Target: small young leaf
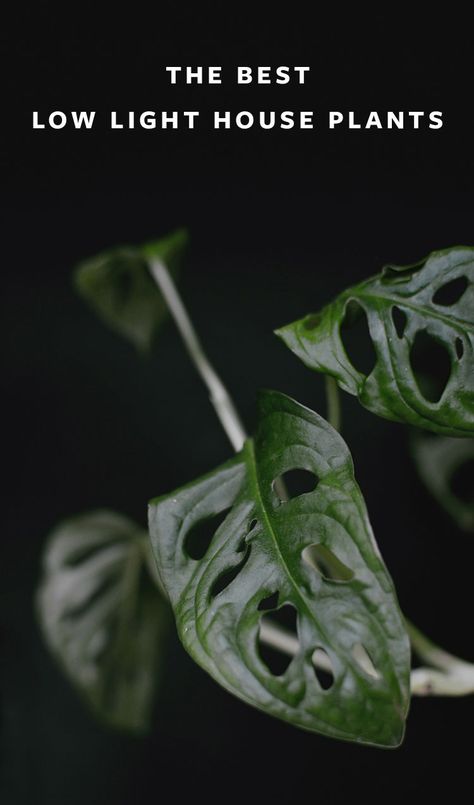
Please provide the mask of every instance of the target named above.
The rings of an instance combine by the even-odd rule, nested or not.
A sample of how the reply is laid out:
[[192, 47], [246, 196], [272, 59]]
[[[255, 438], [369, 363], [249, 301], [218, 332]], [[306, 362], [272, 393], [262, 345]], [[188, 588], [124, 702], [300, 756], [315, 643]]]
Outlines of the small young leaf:
[[146, 260], [157, 257], [165, 263], [172, 276], [176, 276], [187, 241], [187, 233], [183, 230], [178, 230], [167, 237], [138, 247], [119, 247], [102, 253], [81, 263], [77, 268], [75, 274], [75, 284], [79, 292], [104, 321], [117, 332], [132, 341], [140, 351], [150, 349], [155, 332], [167, 314], [167, 308], [160, 292], [149, 272]]
[[167, 605], [144, 571], [144, 543], [149, 536], [124, 516], [105, 510], [85, 514], [65, 521], [56, 528], [49, 539], [44, 556], [44, 574], [37, 596], [37, 613], [47, 644], [67, 675], [97, 716], [109, 726], [138, 733], [145, 731], [148, 726], [161, 656], [163, 638], [169, 611]]
[[[388, 266], [379, 274], [345, 291], [319, 313], [308, 316], [276, 331], [289, 348], [309, 367], [334, 377], [342, 389], [358, 397], [362, 405], [378, 415], [451, 436], [474, 435], [474, 248], [458, 247], [432, 253], [425, 261], [406, 267]], [[345, 344], [350, 344], [352, 323], [365, 316], [375, 353], [375, 364], [368, 373], [360, 370], [350, 359]]]
[[[378, 551], [360, 490], [355, 482], [350, 452], [339, 434], [318, 415], [282, 394], [266, 391], [260, 397], [259, 424], [255, 440], [249, 440], [235, 458], [203, 478], [150, 503], [149, 520], [152, 544], [161, 580], [169, 596], [174, 611], [181, 640], [192, 657], [224, 687], [248, 703], [300, 727], [337, 738], [384, 746], [396, 746], [401, 742], [409, 697], [409, 644], [391, 580]], [[297, 635], [290, 635], [291, 644], [298, 649], [294, 658], [273, 673], [260, 654], [258, 643], [263, 620], [266, 629], [273, 611], [297, 614]], [[200, 521], [205, 521], [232, 507], [216, 531], [202, 559], [192, 559], [186, 551], [186, 536]], [[275, 480], [294, 469], [310, 471], [318, 481], [312, 489], [283, 502], [275, 489]], [[315, 665], [319, 651], [329, 672], [327, 684], [317, 680]], [[361, 645], [372, 661], [375, 672], [368, 674], [354, 649]], [[310, 545], [318, 560], [318, 565], [307, 557]]]
[[[446, 510], [461, 529], [470, 532], [474, 532], [474, 439], [461, 439], [446, 437], [435, 437], [417, 436], [413, 441], [413, 453], [419, 474], [428, 489], [442, 507]], [[457, 481], [460, 475], [466, 478], [465, 488], [458, 489]]]

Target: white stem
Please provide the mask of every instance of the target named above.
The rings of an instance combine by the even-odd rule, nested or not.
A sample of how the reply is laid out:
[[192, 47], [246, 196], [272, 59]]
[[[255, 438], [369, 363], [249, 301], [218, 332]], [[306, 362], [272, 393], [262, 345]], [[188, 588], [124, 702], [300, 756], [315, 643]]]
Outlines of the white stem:
[[[474, 666], [448, 654], [440, 649], [436, 649], [436, 654], [431, 655], [431, 662], [442, 664], [445, 670], [426, 667], [415, 669], [411, 672], [410, 686], [412, 695], [425, 696], [431, 695], [450, 696], [460, 696], [474, 693]], [[260, 626], [260, 638], [264, 643], [288, 656], [292, 657], [299, 651], [299, 642], [293, 634], [280, 626], [262, 619]], [[313, 662], [317, 667], [327, 671], [332, 671], [330, 660], [322, 653], [314, 653]]]
[[412, 671], [411, 680], [412, 693], [416, 695], [434, 695], [457, 696], [470, 694], [474, 693], [474, 665], [452, 655], [433, 643], [406, 619], [406, 626], [414, 650], [418, 656], [430, 666], [416, 669]]
[[289, 656], [293, 656], [299, 651], [299, 642], [295, 635], [276, 624], [271, 623], [263, 618], [260, 620], [260, 627], [259, 636], [262, 641], [273, 648]]
[[414, 669], [411, 674], [411, 690], [413, 695], [426, 696], [430, 695], [447, 696], [460, 696], [474, 694], [474, 665], [460, 661], [458, 666], [452, 668], [449, 672], [445, 672], [430, 668], [422, 668]]
[[164, 263], [156, 259], [149, 260], [149, 269], [162, 293], [171, 314], [181, 335], [186, 348], [196, 368], [209, 391], [211, 401], [219, 419], [235, 451], [240, 451], [247, 437], [239, 416], [227, 390], [212, 366], [204, 351], [194, 327], [178, 293], [173, 281]]

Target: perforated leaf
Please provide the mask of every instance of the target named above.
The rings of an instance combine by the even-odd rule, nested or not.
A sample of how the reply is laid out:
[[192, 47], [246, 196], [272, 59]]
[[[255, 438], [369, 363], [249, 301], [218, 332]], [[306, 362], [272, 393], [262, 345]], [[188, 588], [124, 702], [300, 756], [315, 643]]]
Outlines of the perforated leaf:
[[172, 276], [176, 276], [187, 242], [187, 233], [183, 230], [178, 230], [167, 237], [138, 247], [125, 246], [102, 252], [98, 255], [83, 262], [77, 268], [75, 274], [75, 285], [81, 295], [110, 327], [134, 343], [137, 348], [142, 351], [150, 348], [155, 332], [167, 314], [167, 308], [160, 292], [149, 272], [146, 260], [152, 258], [159, 258], [165, 263]]
[[[407, 267], [386, 266], [380, 274], [345, 291], [317, 314], [312, 314], [276, 331], [286, 344], [311, 368], [333, 376], [344, 390], [358, 397], [362, 405], [380, 416], [408, 423], [437, 432], [455, 436], [473, 435], [474, 428], [474, 248], [458, 247], [432, 253], [426, 260]], [[365, 314], [375, 353], [375, 364], [368, 374], [359, 370], [349, 358], [341, 336], [341, 328]], [[447, 378], [441, 378], [442, 363], [447, 363]], [[346, 343], [351, 339], [350, 328], [346, 335]]]
[[[409, 693], [409, 646], [393, 587], [374, 540], [364, 502], [354, 478], [352, 460], [343, 439], [321, 417], [280, 393], [266, 392], [260, 397], [259, 424], [255, 440], [249, 440], [238, 456], [205, 477], [151, 503], [149, 513], [151, 540], [160, 576], [172, 604], [182, 642], [193, 658], [229, 691], [266, 712], [301, 727], [338, 738], [385, 746], [395, 746], [402, 740]], [[291, 641], [298, 651], [282, 675], [275, 675], [263, 660], [259, 637], [260, 629], [286, 608], [297, 612], [297, 633]], [[273, 484], [278, 476], [289, 479], [292, 470], [311, 472], [316, 488], [282, 503]], [[209, 546], [197, 540], [201, 524], [229, 509], [220, 527], [211, 527]], [[313, 660], [331, 670], [332, 684], [327, 690], [316, 675]]]
[[419, 473], [426, 486], [440, 505], [448, 512], [460, 528], [469, 532], [474, 532], [474, 439], [462, 439], [446, 437], [434, 437], [418, 436], [413, 441], [413, 453]]
[[124, 516], [108, 511], [98, 511], [72, 518], [59, 525], [50, 536], [44, 555], [43, 577], [37, 596], [37, 611], [46, 642], [69, 678], [98, 717], [112, 727], [137, 732], [145, 731], [149, 722], [154, 693], [158, 679], [164, 633], [169, 613], [168, 607], [144, 570], [144, 547], [149, 535]]

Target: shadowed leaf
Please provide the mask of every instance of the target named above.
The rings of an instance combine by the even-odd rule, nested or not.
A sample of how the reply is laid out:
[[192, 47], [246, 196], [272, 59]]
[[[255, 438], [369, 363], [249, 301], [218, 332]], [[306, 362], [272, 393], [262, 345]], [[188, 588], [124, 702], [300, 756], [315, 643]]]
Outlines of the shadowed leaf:
[[124, 516], [105, 510], [81, 515], [61, 523], [50, 536], [44, 555], [43, 576], [37, 595], [37, 613], [47, 644], [69, 678], [98, 717], [110, 726], [134, 732], [144, 732], [148, 727], [161, 658], [163, 640], [169, 609], [144, 570], [146, 533]]
[[167, 237], [138, 247], [120, 247], [104, 252], [81, 263], [77, 268], [75, 274], [75, 285], [80, 294], [104, 321], [114, 330], [127, 338], [141, 351], [149, 349], [156, 331], [166, 317], [167, 309], [161, 293], [149, 272], [146, 261], [150, 258], [159, 258], [165, 263], [172, 276], [176, 276], [187, 242], [187, 233], [183, 230], [178, 230]]

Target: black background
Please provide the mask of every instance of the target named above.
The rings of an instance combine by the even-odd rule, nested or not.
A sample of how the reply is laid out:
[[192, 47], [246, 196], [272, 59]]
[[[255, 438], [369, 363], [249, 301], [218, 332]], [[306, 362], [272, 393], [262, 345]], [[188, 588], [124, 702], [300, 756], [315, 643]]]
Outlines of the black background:
[[[258, 387], [278, 388], [318, 411], [325, 411], [322, 379], [306, 370], [272, 335], [272, 329], [325, 303], [344, 286], [377, 271], [384, 262], [411, 263], [434, 249], [473, 241], [472, 73], [469, 25], [454, 12], [417, 23], [411, 16], [388, 10], [369, 17], [337, 7], [330, 13], [293, 4], [258, 15], [238, 5], [228, 12], [163, 3], [145, 13], [138, 6], [98, 19], [96, 8], [61, 11], [41, 2], [21, 11], [4, 26], [4, 108], [8, 112], [2, 130], [2, 291], [4, 519], [2, 534], [2, 803], [133, 804], [203, 797], [208, 802], [264, 799], [275, 803], [329, 796], [333, 802], [445, 791], [453, 795], [470, 785], [472, 700], [414, 700], [403, 746], [394, 752], [358, 747], [299, 731], [257, 712], [228, 695], [190, 661], [172, 633], [151, 736], [140, 740], [109, 733], [90, 718], [46, 652], [34, 622], [32, 602], [44, 537], [61, 517], [102, 505], [121, 510], [145, 523], [147, 499], [203, 473], [229, 456], [230, 449], [171, 324], [164, 329], [151, 361], [139, 360], [131, 347], [104, 328], [73, 294], [69, 276], [76, 261], [109, 246], [153, 238], [183, 224], [191, 230], [191, 249], [180, 287], [212, 360], [225, 379], [250, 430]], [[409, 460], [406, 428], [376, 419], [346, 396], [343, 401], [344, 429], [381, 549], [397, 586], [402, 607], [428, 634], [457, 654], [473, 660], [470, 587], [473, 543], [457, 531], [424, 491]], [[99, 126], [90, 132], [31, 132], [31, 111], [76, 110], [200, 109], [203, 122], [212, 109], [274, 109], [328, 110], [442, 110], [445, 123], [441, 131], [367, 132], [214, 132], [202, 122], [197, 132], [109, 132]], [[306, 86], [237, 88], [231, 80], [236, 65], [311, 65]], [[223, 86], [169, 88], [165, 64], [223, 65]]]

